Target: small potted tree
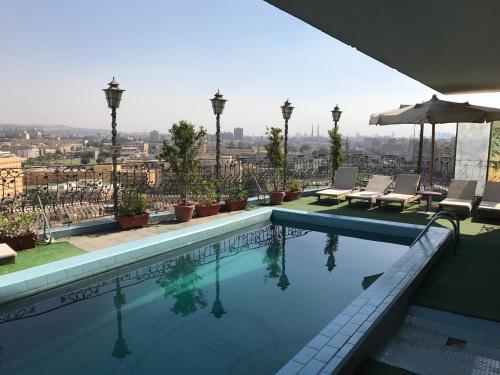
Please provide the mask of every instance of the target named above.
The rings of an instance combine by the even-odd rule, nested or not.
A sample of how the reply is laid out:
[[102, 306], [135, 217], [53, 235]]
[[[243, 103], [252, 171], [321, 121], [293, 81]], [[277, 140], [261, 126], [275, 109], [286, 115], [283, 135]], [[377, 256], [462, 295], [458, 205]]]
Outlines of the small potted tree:
[[17, 251], [34, 248], [36, 246], [37, 234], [35, 228], [35, 223], [38, 216], [37, 212], [22, 212], [14, 214], [13, 218], [5, 223], [5, 217], [1, 220], [3, 241], [14, 250]]
[[203, 141], [207, 134], [202, 127], [197, 131], [194, 125], [186, 121], [181, 121], [177, 124], [173, 124], [169, 132], [171, 136], [170, 142], [165, 141], [163, 145], [161, 154], [159, 155], [160, 159], [168, 162], [171, 171], [174, 175], [179, 188], [180, 198], [180, 202], [174, 206], [176, 217], [178, 221], [183, 222], [189, 221], [192, 217], [195, 205], [187, 199], [190, 192], [192, 182], [196, 180], [196, 171], [199, 163], [197, 157]]
[[246, 208], [247, 202], [247, 192], [243, 189], [238, 186], [230, 190], [228, 198], [225, 201], [225, 205], [228, 211], [233, 211], [242, 210]]
[[217, 199], [216, 191], [218, 187], [218, 183], [216, 180], [212, 181], [201, 180], [198, 184], [197, 189], [197, 202], [195, 206], [196, 215], [199, 217], [203, 217], [207, 216], [216, 215], [219, 213], [219, 207], [220, 205]]
[[267, 128], [268, 142], [266, 146], [267, 154], [270, 166], [272, 169], [272, 179], [273, 191], [269, 192], [270, 200], [270, 204], [275, 205], [282, 204], [285, 193], [282, 187], [281, 175], [284, 164], [284, 154], [281, 146], [283, 138], [281, 134], [281, 129], [275, 127]]
[[149, 204], [149, 200], [146, 194], [138, 192], [137, 190], [130, 188], [123, 191], [122, 199], [117, 216], [117, 222], [122, 230], [137, 228], [147, 225], [149, 216], [147, 209]]
[[285, 194], [285, 201], [292, 201], [296, 200], [301, 196], [302, 190], [302, 181], [298, 179], [291, 178], [288, 182], [288, 189]]

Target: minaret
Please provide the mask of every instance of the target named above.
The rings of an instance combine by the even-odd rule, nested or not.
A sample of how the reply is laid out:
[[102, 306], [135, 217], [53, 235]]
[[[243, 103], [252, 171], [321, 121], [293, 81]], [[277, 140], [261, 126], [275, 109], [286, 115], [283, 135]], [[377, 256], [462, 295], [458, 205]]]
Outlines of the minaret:
[[315, 126], [311, 125], [311, 138], [314, 138], [314, 127]]
[[319, 140], [319, 123], [317, 126], [317, 137]]

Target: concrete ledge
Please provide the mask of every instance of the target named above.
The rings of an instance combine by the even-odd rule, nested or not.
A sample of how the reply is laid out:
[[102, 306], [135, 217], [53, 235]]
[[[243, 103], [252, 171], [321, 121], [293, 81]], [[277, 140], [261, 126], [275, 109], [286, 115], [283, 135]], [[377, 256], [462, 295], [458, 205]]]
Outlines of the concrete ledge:
[[339, 228], [363, 232], [367, 232], [375, 234], [392, 235], [414, 239], [425, 226], [419, 225], [393, 222], [378, 220], [347, 216], [326, 214], [281, 208], [273, 208], [272, 218], [287, 221], [291, 221], [305, 224]]

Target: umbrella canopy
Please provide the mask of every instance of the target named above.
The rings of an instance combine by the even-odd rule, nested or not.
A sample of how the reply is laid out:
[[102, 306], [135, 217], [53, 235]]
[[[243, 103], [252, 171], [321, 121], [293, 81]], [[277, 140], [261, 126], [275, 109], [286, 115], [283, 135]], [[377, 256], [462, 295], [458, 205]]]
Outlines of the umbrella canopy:
[[401, 105], [399, 108], [378, 114], [371, 115], [369, 125], [417, 124], [431, 123], [429, 124], [452, 123], [465, 122], [480, 123], [500, 120], [500, 109], [495, 108], [472, 105], [467, 102], [462, 103], [440, 100], [434, 94], [431, 100], [413, 105]]
[[482, 106], [472, 105], [467, 102], [463, 103], [446, 101], [438, 99], [436, 95], [433, 95], [431, 100], [413, 105], [402, 105], [398, 108], [382, 113], [371, 115], [369, 123], [371, 125], [417, 124], [421, 124], [418, 166], [418, 172], [421, 173], [422, 152], [423, 140], [423, 124], [428, 123], [432, 124], [431, 158], [430, 163], [429, 180], [432, 188], [434, 165], [435, 129], [435, 124], [468, 122], [469, 123], [479, 123], [490, 122], [500, 120], [500, 109]]

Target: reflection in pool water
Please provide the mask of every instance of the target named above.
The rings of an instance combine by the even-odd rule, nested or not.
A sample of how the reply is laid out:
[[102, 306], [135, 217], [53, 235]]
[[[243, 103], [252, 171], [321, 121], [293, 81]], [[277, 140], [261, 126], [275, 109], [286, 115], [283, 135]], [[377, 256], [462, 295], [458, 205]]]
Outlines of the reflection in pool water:
[[0, 313], [0, 373], [11, 374], [145, 374], [267, 374], [275, 372], [285, 363], [363, 290], [367, 278], [382, 273], [407, 250], [407, 246], [272, 224], [261, 228], [185, 252], [178, 256], [129, 267], [125, 270], [71, 290], [50, 295], [38, 302]]

